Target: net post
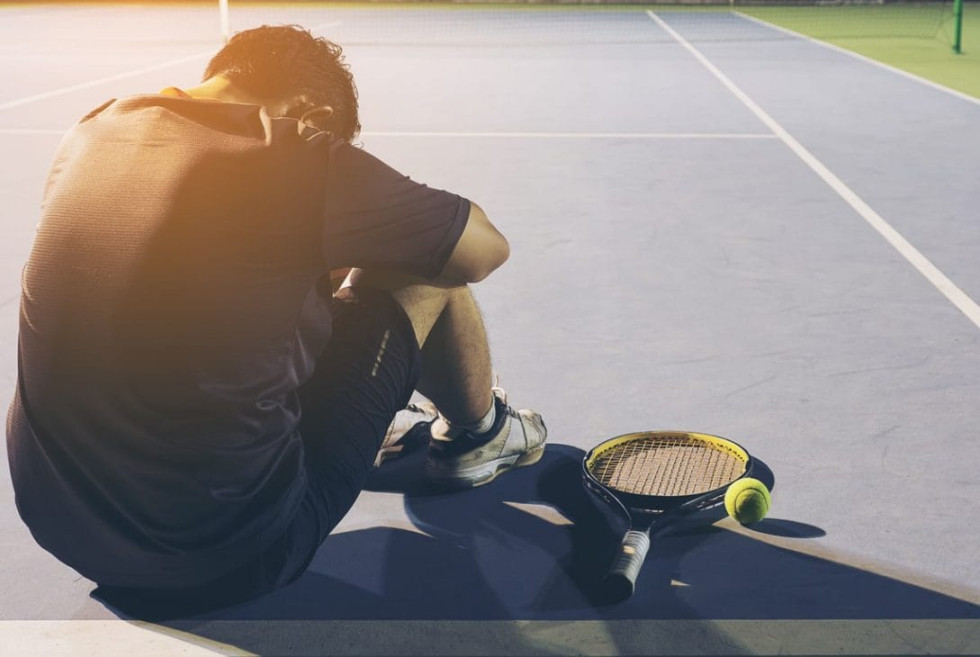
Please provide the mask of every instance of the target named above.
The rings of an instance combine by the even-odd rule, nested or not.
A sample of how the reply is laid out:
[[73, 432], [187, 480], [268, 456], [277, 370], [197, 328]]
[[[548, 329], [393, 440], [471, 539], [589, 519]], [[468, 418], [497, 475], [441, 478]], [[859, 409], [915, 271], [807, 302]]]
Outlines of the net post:
[[963, 0], [954, 0], [953, 10], [954, 16], [954, 28], [953, 51], [956, 54], [962, 54], [962, 35], [963, 13]]
[[221, 34], [224, 42], [227, 43], [230, 38], [229, 5], [227, 0], [219, 0], [218, 4], [219, 6], [219, 17]]

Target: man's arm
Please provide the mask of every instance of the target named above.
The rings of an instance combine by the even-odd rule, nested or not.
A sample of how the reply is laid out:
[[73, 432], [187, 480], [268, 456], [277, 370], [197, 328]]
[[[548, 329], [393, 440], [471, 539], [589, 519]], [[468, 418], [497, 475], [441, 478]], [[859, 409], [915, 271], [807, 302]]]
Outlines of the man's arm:
[[[470, 209], [466, 226], [442, 272], [436, 279], [427, 280], [411, 276], [414, 283], [445, 287], [480, 282], [507, 260], [510, 252], [507, 240], [491, 223], [482, 208], [470, 201]], [[364, 283], [370, 279], [372, 284], [386, 289], [399, 286], [392, 283], [397, 280], [403, 285], [408, 274], [372, 270], [369, 276], [363, 270], [346, 267], [330, 271], [330, 276], [333, 292], [356, 281]]]
[[508, 259], [510, 252], [509, 245], [506, 239], [492, 224], [482, 209], [476, 204], [471, 202], [467, 225], [438, 279], [460, 283], [477, 283], [488, 276]]

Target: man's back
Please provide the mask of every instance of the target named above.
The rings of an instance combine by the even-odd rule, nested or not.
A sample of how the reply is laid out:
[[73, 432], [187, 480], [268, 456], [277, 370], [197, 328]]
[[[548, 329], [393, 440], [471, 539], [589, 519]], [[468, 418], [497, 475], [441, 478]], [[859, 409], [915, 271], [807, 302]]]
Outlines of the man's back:
[[[458, 195], [416, 183], [350, 143], [359, 131], [356, 88], [339, 46], [298, 26], [264, 26], [238, 33], [212, 58], [198, 86], [110, 102], [84, 118], [60, 146], [44, 198], [43, 217], [23, 279], [17, 391], [8, 416], [7, 446], [18, 511], [40, 545], [99, 585], [99, 598], [138, 614], [185, 613], [242, 601], [285, 586], [304, 573], [318, 548], [352, 507], [373, 468], [395, 417], [417, 390], [431, 399], [440, 416], [420, 418], [416, 428], [429, 434], [425, 477], [436, 485], [468, 489], [540, 460], [548, 432], [537, 412], [511, 408], [502, 390], [491, 388], [492, 366], [483, 318], [468, 285], [481, 281], [509, 258], [509, 243], [477, 205]], [[330, 271], [353, 267], [344, 289], [331, 295]]]
[[[333, 152], [344, 151], [338, 159], [377, 162], [346, 144], [289, 119], [270, 119], [259, 106], [143, 95], [111, 103], [88, 116], [65, 138], [52, 170], [35, 247], [25, 271], [21, 334], [21, 379], [13, 413], [12, 466], [21, 514], [35, 518], [31, 528], [40, 543], [88, 576], [107, 583], [118, 573], [152, 585], [144, 561], [157, 558], [166, 570], [171, 557], [181, 557], [181, 568], [207, 568], [245, 558], [239, 545], [261, 545], [282, 530], [303, 491], [302, 444], [295, 430], [299, 415], [295, 391], [311, 374], [315, 359], [330, 337], [329, 290], [318, 291], [316, 282], [330, 267], [331, 246], [325, 243], [325, 201], [337, 184], [327, 176]], [[93, 564], [112, 563], [117, 573], [101, 573], [71, 544], [76, 531], [96, 536]], [[60, 488], [71, 502], [54, 518], [43, 501]], [[197, 564], [181, 555], [201, 550]], [[131, 558], [139, 572], [124, 573]], [[167, 582], [179, 581], [180, 573], [168, 572]]]

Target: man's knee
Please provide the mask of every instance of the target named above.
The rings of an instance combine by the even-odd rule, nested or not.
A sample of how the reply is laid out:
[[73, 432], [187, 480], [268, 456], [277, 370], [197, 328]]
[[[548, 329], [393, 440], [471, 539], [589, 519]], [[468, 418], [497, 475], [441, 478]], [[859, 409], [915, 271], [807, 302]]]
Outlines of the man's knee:
[[449, 284], [442, 282], [436, 282], [407, 274], [394, 272], [354, 269], [345, 282], [345, 286], [374, 289], [386, 292], [401, 306], [413, 327], [419, 346], [423, 346], [432, 329], [443, 313], [453, 299], [472, 294], [466, 284]]

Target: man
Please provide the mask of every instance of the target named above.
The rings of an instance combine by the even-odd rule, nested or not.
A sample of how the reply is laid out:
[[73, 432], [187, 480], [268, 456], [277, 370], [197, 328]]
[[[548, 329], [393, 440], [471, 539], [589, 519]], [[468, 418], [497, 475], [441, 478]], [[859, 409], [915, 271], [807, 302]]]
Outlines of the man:
[[[443, 487], [465, 488], [486, 483], [508, 468], [536, 463], [544, 450], [546, 427], [534, 411], [514, 411], [491, 385], [491, 363], [482, 319], [467, 285], [484, 279], [509, 257], [509, 245], [474, 202], [413, 182], [349, 143], [359, 131], [356, 89], [339, 47], [297, 27], [266, 27], [239, 33], [211, 61], [200, 86], [108, 102], [82, 119], [59, 147], [45, 194], [42, 220], [23, 278], [18, 388], [8, 416], [8, 451], [18, 510], [40, 545], [99, 585], [105, 598], [118, 604], [161, 603], [185, 610], [245, 600], [285, 585], [303, 573], [319, 545], [350, 508], [370, 471], [391, 421], [416, 389], [435, 403], [440, 416], [422, 427], [431, 434], [425, 474]], [[329, 271], [355, 266], [341, 291], [332, 297]]]

